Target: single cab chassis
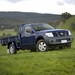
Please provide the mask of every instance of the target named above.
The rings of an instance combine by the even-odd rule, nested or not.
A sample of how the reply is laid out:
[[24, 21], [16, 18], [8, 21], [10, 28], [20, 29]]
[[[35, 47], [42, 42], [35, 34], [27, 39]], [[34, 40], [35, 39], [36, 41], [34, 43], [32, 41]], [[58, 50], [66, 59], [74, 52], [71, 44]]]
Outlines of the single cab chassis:
[[20, 25], [19, 30], [19, 31], [18, 35], [10, 37], [5, 38], [1, 38], [0, 41], [0, 42], [2, 45], [3, 46], [7, 45], [7, 52], [11, 54], [16, 54], [18, 50], [19, 50], [22, 49], [20, 50], [30, 49], [32, 51], [39, 51], [43, 52], [44, 51], [48, 51], [50, 49], [60, 48], [69, 47], [70, 49], [71, 45], [73, 39], [70, 31], [68, 30], [60, 29], [56, 29], [49, 25], [45, 23], [33, 23], [31, 24], [24, 24]]

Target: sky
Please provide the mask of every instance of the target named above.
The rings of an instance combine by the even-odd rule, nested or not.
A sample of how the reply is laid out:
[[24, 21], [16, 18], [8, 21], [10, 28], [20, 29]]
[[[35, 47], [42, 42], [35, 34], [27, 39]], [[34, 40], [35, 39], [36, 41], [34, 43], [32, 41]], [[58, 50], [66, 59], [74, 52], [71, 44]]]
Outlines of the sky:
[[75, 15], [75, 0], [0, 0], [0, 12], [3, 11], [7, 11], [5, 12], [12, 11], [26, 12], [31, 12], [42, 13], [55, 14], [61, 14], [65, 12], [67, 12], [73, 15]]

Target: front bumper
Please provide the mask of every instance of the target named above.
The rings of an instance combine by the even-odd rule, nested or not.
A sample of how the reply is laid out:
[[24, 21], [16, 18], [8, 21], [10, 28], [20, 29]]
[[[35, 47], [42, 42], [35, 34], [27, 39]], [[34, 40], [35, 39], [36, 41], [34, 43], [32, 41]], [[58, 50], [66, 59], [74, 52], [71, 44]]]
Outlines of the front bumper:
[[49, 37], [45, 36], [44, 38], [46, 43], [49, 45], [55, 45], [60, 44], [58, 45], [64, 44], [68, 44], [72, 42], [73, 40], [72, 36], [60, 37]]

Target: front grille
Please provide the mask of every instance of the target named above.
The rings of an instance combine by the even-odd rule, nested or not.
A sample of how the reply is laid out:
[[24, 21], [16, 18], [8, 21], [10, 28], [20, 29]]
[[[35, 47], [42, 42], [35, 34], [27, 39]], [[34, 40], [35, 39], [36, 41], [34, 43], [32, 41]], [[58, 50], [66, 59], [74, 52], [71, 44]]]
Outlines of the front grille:
[[61, 39], [57, 39], [56, 42], [61, 42]]
[[61, 37], [68, 36], [68, 32], [66, 31], [62, 31], [56, 32], [57, 31], [53, 32], [54, 37]]
[[61, 36], [65, 36], [66, 35], [65, 32], [58, 32], [58, 35]]
[[58, 34], [55, 32], [53, 32], [54, 37], [58, 37]]

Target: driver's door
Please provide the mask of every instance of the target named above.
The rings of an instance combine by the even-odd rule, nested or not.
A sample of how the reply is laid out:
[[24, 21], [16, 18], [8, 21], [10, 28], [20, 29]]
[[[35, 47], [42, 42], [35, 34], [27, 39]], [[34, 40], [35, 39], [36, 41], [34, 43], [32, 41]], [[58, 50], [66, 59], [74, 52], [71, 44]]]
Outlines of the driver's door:
[[35, 35], [36, 34], [32, 33], [32, 29], [31, 26], [25, 26], [24, 29], [22, 36], [22, 41], [21, 39], [22, 45], [22, 46], [28, 48], [26, 47], [30, 47], [34, 46], [35, 40]]

